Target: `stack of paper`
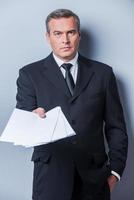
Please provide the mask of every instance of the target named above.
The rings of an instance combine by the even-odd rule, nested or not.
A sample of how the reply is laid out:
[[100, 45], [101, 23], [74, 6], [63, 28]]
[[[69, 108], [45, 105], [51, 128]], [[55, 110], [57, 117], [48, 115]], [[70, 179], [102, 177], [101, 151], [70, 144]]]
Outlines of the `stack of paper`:
[[56, 107], [46, 113], [46, 117], [45, 118], [41, 118], [36, 114], [32, 112], [22, 110], [15, 108], [7, 124], [7, 125], [0, 138], [0, 141], [8, 142], [12, 142], [16, 145], [21, 145], [27, 147], [31, 147], [40, 145], [55, 141], [66, 137], [75, 135], [74, 131], [68, 122], [62, 111], [60, 107]]

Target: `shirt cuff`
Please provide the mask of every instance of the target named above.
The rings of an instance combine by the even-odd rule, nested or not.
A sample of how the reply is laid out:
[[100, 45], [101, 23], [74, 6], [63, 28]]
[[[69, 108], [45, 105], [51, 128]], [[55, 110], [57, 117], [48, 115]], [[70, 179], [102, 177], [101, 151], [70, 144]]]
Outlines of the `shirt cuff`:
[[114, 171], [111, 171], [111, 174], [117, 177], [118, 180], [120, 181], [121, 178], [119, 174]]

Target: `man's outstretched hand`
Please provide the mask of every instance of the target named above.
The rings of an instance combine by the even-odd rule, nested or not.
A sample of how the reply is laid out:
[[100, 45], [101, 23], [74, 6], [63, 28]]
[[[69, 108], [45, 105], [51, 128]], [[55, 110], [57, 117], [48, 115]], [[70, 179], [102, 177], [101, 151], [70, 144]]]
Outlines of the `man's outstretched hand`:
[[43, 118], [47, 117], [46, 116], [44, 108], [39, 107], [39, 108], [36, 109], [32, 111], [32, 112], [36, 113], [39, 117]]

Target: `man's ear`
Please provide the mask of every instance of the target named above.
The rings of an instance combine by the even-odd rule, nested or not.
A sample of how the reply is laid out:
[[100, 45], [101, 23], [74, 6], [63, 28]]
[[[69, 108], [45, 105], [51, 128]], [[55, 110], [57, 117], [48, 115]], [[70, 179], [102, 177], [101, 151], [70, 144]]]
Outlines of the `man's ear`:
[[50, 43], [50, 37], [48, 32], [46, 32], [45, 37], [46, 35], [47, 42]]

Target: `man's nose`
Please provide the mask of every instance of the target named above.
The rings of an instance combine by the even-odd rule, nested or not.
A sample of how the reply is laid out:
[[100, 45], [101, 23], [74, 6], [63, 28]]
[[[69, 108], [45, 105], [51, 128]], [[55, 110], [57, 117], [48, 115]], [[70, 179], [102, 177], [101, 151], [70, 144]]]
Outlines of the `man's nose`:
[[68, 43], [69, 42], [69, 38], [68, 34], [64, 33], [66, 34], [64, 34], [62, 39], [63, 43]]

